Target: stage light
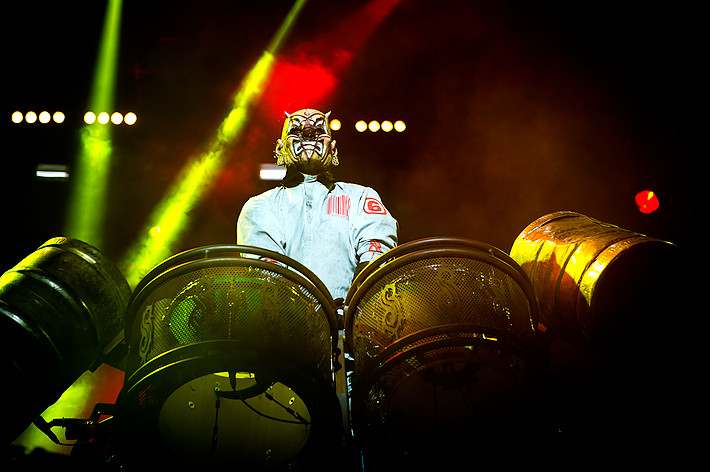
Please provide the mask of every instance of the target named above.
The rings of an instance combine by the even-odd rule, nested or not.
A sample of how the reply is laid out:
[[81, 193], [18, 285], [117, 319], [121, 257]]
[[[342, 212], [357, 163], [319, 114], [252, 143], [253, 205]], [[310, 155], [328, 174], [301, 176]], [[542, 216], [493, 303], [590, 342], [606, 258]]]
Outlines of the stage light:
[[260, 164], [259, 176], [261, 180], [280, 180], [284, 178], [286, 173], [285, 167], [275, 164]]
[[[84, 122], [87, 124], [93, 124], [97, 123], [104, 125], [108, 124], [109, 122], [118, 125], [125, 124], [130, 126], [136, 123], [137, 117], [135, 113], [131, 112], [127, 113], [124, 115], [120, 112], [114, 112], [110, 114], [107, 112], [102, 112], [97, 115], [91, 111], [87, 111], [84, 116]], [[63, 113], [62, 115], [62, 121], [64, 118]]]
[[635, 202], [638, 209], [641, 213], [649, 214], [655, 211], [659, 208], [659, 200], [655, 192], [649, 190], [645, 190], [636, 194], [635, 198]]
[[68, 166], [59, 164], [38, 164], [35, 170], [35, 176], [40, 180], [65, 181], [70, 177]]
[[135, 124], [137, 120], [137, 118], [136, 114], [132, 112], [129, 112], [125, 114], [124, 118], [124, 122], [125, 124], [130, 126]]
[[355, 124], [355, 129], [360, 132], [368, 130], [374, 133], [379, 131], [390, 132], [394, 130], [398, 132], [402, 132], [406, 130], [406, 125], [401, 119], [394, 122], [387, 120], [380, 121], [376, 120], [371, 120], [368, 122], [364, 120], [358, 120]]
[[63, 113], [59, 111], [53, 113], [53, 114], [47, 111], [43, 111], [38, 114], [33, 111], [28, 111], [26, 114], [18, 110], [12, 113], [11, 117], [11, 121], [16, 124], [22, 123], [24, 121], [31, 124], [37, 123], [46, 124], [53, 120], [56, 123], [61, 123], [64, 121], [65, 117]]
[[341, 124], [340, 120], [336, 118], [336, 119], [331, 120], [329, 124], [331, 130], [336, 131], [340, 130], [341, 128]]

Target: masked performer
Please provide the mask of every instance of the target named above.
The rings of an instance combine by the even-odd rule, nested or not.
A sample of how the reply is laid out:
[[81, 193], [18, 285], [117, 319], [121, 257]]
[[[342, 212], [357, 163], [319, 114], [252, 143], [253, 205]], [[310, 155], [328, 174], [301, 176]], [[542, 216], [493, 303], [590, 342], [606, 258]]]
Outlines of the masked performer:
[[378, 194], [373, 189], [355, 184], [335, 181], [330, 171], [339, 163], [336, 141], [332, 139], [329, 124], [329, 114], [312, 109], [303, 109], [287, 115], [280, 138], [275, 149], [277, 164], [286, 166], [286, 175], [280, 186], [248, 199], [237, 220], [237, 244], [261, 247], [287, 256], [305, 265], [325, 284], [334, 300], [345, 297], [355, 275], [369, 262], [386, 251], [396, 246], [398, 224], [382, 203]]

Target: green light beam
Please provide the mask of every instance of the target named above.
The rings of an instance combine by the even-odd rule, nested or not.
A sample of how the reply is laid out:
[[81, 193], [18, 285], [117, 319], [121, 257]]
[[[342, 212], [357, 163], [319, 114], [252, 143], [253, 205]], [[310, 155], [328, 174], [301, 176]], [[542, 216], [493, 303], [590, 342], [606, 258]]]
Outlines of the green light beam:
[[[111, 132], [110, 125], [95, 124], [85, 125], [80, 132], [80, 148], [76, 163], [71, 194], [66, 222], [65, 235], [82, 240], [99, 248], [103, 245], [104, 220], [107, 186], [112, 151]], [[103, 111], [111, 113], [114, 103], [119, 44], [122, 0], [108, 0], [90, 95], [89, 100], [89, 108], [98, 113]]]
[[234, 97], [231, 110], [220, 125], [207, 149], [184, 169], [152, 214], [141, 238], [129, 248], [120, 266], [124, 268], [124, 274], [130, 286], [135, 287], [144, 275], [158, 263], [172, 255], [171, 245], [181, 236], [189, 221], [189, 213], [214, 181], [217, 174], [225, 164], [225, 150], [238, 138], [246, 123], [251, 105], [258, 100], [271, 73], [274, 62], [274, 54], [295, 21], [306, 0], [297, 0], [264, 53], [247, 75]]

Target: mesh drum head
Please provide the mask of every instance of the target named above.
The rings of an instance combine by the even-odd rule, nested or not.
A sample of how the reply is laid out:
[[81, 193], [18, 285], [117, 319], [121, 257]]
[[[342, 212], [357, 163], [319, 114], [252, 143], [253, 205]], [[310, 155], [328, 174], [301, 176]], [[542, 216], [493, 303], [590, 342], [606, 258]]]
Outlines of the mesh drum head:
[[404, 245], [399, 248], [399, 255], [374, 269], [353, 294], [346, 318], [346, 331], [355, 362], [355, 379], [353, 383], [353, 416], [367, 444], [387, 451], [394, 444], [405, 444], [411, 451], [462, 441], [510, 423], [529, 401], [524, 394], [533, 383], [532, 365], [536, 352], [536, 302], [529, 281], [518, 265], [500, 251], [477, 242], [456, 241], [455, 244], [426, 246], [419, 241], [409, 253]]
[[305, 269], [298, 271], [288, 268], [295, 262], [276, 254], [267, 254], [276, 264], [241, 254], [247, 247], [224, 247], [199, 250], [175, 256], [154, 270], [137, 287], [128, 310], [129, 352], [127, 358], [126, 381], [117, 402], [121, 409], [128, 450], [135, 451], [135, 461], [145, 462], [145, 450], [155, 448], [160, 452], [154, 456], [159, 463], [169, 458], [172, 463], [218, 463], [258, 469], [290, 464], [339, 439], [340, 409], [333, 385], [333, 360], [337, 331], [332, 300]]

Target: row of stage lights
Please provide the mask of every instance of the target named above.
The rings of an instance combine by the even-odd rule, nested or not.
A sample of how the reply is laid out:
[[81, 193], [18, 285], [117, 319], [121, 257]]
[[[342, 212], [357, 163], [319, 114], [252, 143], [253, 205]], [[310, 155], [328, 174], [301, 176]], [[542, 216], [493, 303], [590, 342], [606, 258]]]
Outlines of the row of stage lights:
[[[383, 131], [387, 133], [392, 132], [390, 131], [402, 132], [406, 130], [406, 124], [401, 120], [397, 120], [393, 122], [389, 120], [380, 121], [376, 120], [372, 120], [368, 122], [364, 120], [358, 120], [355, 124], [355, 129], [359, 132], [363, 132], [368, 131], [373, 132]], [[342, 126], [341, 121], [337, 119], [330, 120], [330, 128], [335, 131], [341, 130]]]
[[[59, 110], [53, 113], [46, 111], [38, 113], [31, 111], [26, 112], [14, 111], [11, 116], [11, 121], [16, 124], [25, 123], [33, 124], [37, 123], [46, 124], [52, 122], [59, 124], [63, 123], [66, 118], [65, 114]], [[90, 111], [85, 113], [83, 119], [86, 124], [105, 124], [112, 123], [116, 125], [124, 124], [129, 125], [133, 125], [137, 122], [137, 117], [135, 113], [131, 112], [124, 114], [117, 112], [111, 114], [104, 112], [97, 114]]]
[[14, 111], [11, 116], [11, 121], [16, 124], [22, 123], [23, 121], [30, 124], [39, 123], [45, 124], [51, 121], [55, 123], [63, 123], [66, 117], [64, 113], [60, 111], [57, 111], [51, 114], [47, 111], [40, 112], [39, 114], [33, 111], [29, 111], [25, 113], [18, 111]]
[[97, 115], [90, 111], [84, 114], [84, 122], [87, 124], [93, 124], [98, 122], [100, 124], [108, 124], [110, 122], [116, 125], [120, 125], [122, 123], [129, 125], [134, 125], [137, 120], [137, 116], [132, 112], [127, 113], [124, 115], [118, 112], [115, 112], [110, 115], [105, 112], [100, 113]]
[[[116, 112], [110, 115], [105, 112], [97, 114], [88, 111], [84, 116], [84, 123], [89, 124], [106, 124], [110, 122], [116, 125], [123, 123], [130, 125], [135, 125], [137, 118], [134, 112], [123, 114]], [[38, 114], [32, 111], [24, 113], [17, 111], [12, 114], [12, 123], [26, 123], [47, 123], [51, 121], [62, 124], [65, 120], [65, 114], [59, 111], [51, 113], [44, 111]], [[393, 131], [402, 132], [406, 129], [405, 123], [400, 120], [393, 122], [386, 120], [381, 122], [374, 120], [367, 122], [360, 120], [355, 123], [355, 129], [360, 132], [370, 131], [375, 132], [380, 131], [389, 132]], [[51, 180], [65, 180], [69, 178], [68, 169], [64, 166], [59, 166], [40, 164], [36, 170], [37, 178]], [[645, 190], [635, 195], [635, 202], [639, 210], [643, 213], [651, 213], [657, 210], [659, 206], [658, 198], [653, 191]], [[260, 180], [281, 180], [286, 172], [283, 167], [270, 164], [263, 164], [260, 170]], [[342, 129], [342, 124], [339, 119], [330, 120], [330, 128], [335, 131]]]
[[[11, 121], [16, 124], [25, 123], [33, 124], [38, 122], [42, 124], [46, 124], [52, 122], [59, 124], [63, 123], [66, 118], [65, 114], [61, 111], [57, 111], [52, 114], [46, 110], [39, 113], [32, 111], [24, 112], [16, 111], [11, 114]], [[104, 112], [97, 114], [91, 111], [87, 111], [84, 115], [83, 119], [86, 124], [92, 124], [96, 123], [103, 124], [113, 123], [115, 125], [125, 124], [128, 125], [133, 125], [137, 122], [137, 117], [135, 113], [131, 112], [124, 114], [117, 112], [111, 114]], [[392, 131], [398, 132], [402, 132], [406, 130], [406, 124], [401, 120], [394, 121], [386, 120], [382, 121], [374, 120], [367, 122], [364, 120], [360, 120], [355, 123], [355, 129], [359, 132], [363, 132], [367, 131], [374, 132], [382, 131], [388, 133]], [[333, 119], [330, 123], [331, 129], [335, 131], [340, 130], [342, 126], [341, 120]]]

